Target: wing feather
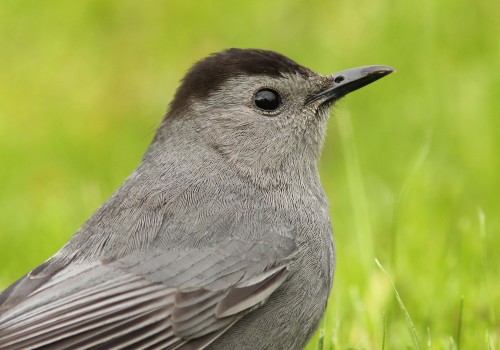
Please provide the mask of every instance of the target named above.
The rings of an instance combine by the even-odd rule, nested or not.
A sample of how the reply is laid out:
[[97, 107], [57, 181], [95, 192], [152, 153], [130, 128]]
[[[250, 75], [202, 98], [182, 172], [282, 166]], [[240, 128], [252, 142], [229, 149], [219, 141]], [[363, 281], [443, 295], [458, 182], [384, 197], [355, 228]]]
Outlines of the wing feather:
[[176, 251], [126, 257], [118, 260], [90, 264], [74, 263], [60, 271], [38, 289], [27, 295], [26, 299], [0, 315], [0, 349], [88, 349], [203, 349], [228, 329], [239, 319], [263, 303], [285, 281], [295, 250], [291, 249], [283, 256], [267, 244], [261, 244], [231, 241], [228, 246], [201, 250]]

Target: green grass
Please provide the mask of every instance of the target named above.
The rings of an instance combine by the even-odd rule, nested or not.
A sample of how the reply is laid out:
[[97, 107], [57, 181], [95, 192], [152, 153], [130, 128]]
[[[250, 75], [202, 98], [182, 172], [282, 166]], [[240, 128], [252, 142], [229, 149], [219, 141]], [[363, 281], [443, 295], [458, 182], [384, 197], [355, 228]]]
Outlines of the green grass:
[[[5, 0], [0, 11], [0, 245], [0, 289], [52, 255], [119, 184], [138, 163], [180, 79], [191, 63], [209, 53], [229, 47], [257, 47], [277, 50], [324, 74], [360, 65], [388, 64], [399, 72], [347, 97], [333, 113], [321, 162], [322, 181], [329, 198], [337, 248], [337, 265], [334, 287], [322, 327], [307, 349], [417, 349], [416, 336], [423, 349], [500, 349], [500, 255], [496, 253], [500, 243], [500, 187], [498, 181], [500, 170], [500, 42], [498, 38], [499, 1], [427, 0], [416, 2], [383, 0], [293, 1], [135, 1], [129, 0], [43, 1]], [[411, 318], [414, 335], [409, 330], [406, 315]], [[376, 257], [390, 278], [375, 265]]]
[[[377, 259], [375, 259], [375, 262], [382, 272], [386, 275], [392, 286], [400, 309], [404, 316], [406, 323], [406, 325], [413, 341], [414, 348], [420, 350], [422, 349], [422, 347], [420, 339], [410, 315], [409, 314], [393, 281], [389, 275]], [[385, 334], [385, 326], [384, 328], [384, 336]], [[385, 339], [382, 343], [385, 344]]]

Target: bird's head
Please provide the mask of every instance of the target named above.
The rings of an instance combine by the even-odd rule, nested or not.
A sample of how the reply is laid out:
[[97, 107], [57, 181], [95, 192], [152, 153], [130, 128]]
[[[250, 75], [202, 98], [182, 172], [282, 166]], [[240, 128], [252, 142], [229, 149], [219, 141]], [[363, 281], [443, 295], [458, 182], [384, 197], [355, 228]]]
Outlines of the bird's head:
[[394, 71], [388, 66], [372, 66], [350, 69], [328, 76], [320, 75], [282, 55], [271, 51], [248, 49], [230, 49], [210, 56], [195, 64], [183, 79], [160, 130], [175, 125], [178, 134], [196, 133], [196, 141], [205, 143], [242, 171], [286, 171], [289, 167], [294, 168], [316, 164], [326, 132], [326, 122], [334, 101]]

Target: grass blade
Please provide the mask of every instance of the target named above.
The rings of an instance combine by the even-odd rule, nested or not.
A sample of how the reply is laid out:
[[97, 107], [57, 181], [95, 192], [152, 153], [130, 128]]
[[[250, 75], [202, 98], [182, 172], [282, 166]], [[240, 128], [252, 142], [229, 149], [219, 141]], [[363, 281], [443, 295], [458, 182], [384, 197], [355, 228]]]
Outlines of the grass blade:
[[411, 336], [416, 349], [421, 350], [422, 348], [420, 340], [418, 334], [409, 314], [398, 292], [394, 282], [378, 260], [379, 259], [375, 259], [375, 262], [382, 271], [386, 276], [390, 282], [395, 292], [396, 297], [401, 310], [403, 312], [407, 326], [409, 330]]
[[386, 322], [386, 314], [387, 313], [383, 312], [383, 329], [382, 346], [382, 350], [385, 350], [386, 334], [387, 329]]

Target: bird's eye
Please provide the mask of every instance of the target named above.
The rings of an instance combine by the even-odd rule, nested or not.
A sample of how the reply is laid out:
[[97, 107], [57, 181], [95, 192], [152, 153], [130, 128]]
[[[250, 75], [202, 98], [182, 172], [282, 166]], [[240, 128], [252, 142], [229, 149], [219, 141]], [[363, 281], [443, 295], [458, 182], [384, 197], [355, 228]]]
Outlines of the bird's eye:
[[261, 89], [256, 92], [253, 99], [255, 106], [262, 110], [267, 111], [274, 111], [281, 106], [281, 98], [278, 92], [271, 89], [265, 88], [266, 89]]

